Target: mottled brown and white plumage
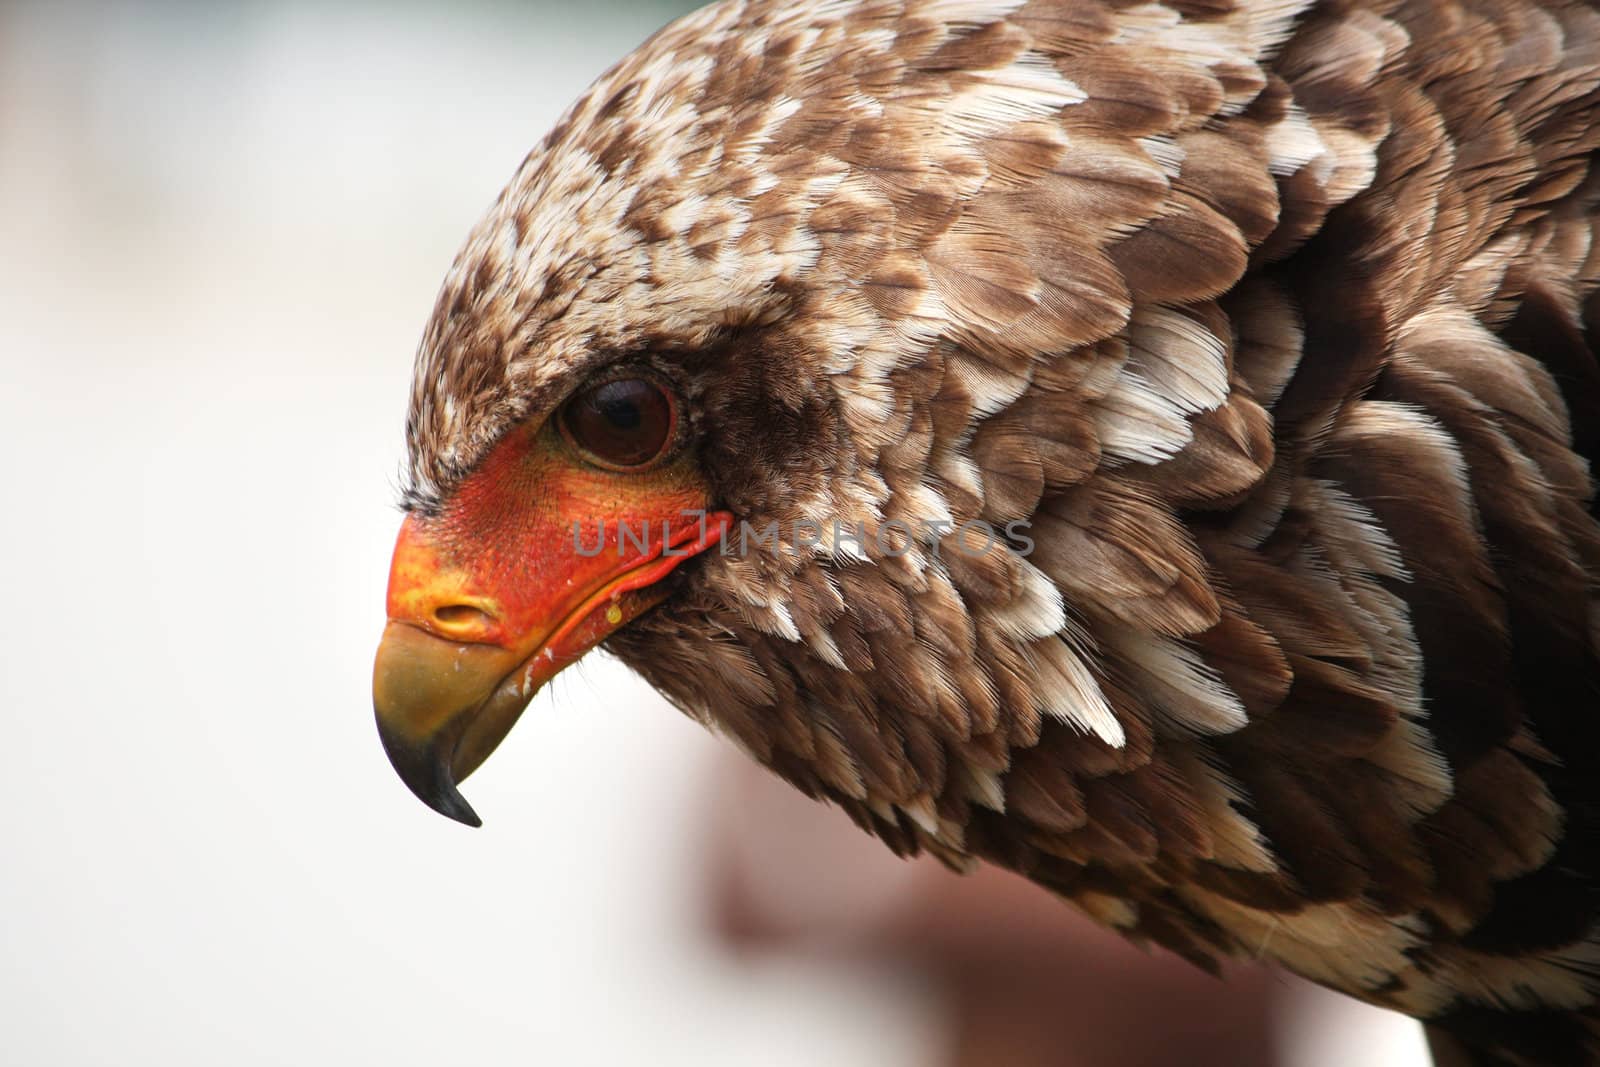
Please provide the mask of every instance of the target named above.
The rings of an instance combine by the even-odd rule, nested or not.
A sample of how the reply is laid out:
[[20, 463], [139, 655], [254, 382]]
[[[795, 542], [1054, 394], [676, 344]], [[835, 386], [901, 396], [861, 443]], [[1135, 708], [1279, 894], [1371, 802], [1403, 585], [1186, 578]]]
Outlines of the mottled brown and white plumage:
[[[543, 418], [603, 369], [641, 363], [676, 384], [716, 504], [757, 529], [777, 521], [784, 541], [697, 559], [673, 576], [673, 596], [605, 644], [697, 720], [903, 852], [928, 851], [961, 868], [980, 858], [1021, 871], [1117, 929], [1198, 959], [1269, 955], [1309, 978], [1435, 1023], [1449, 1049], [1480, 1063], [1600, 1063], [1600, 533], [1589, 466], [1600, 432], [1600, 373], [1588, 342], [1600, 305], [1593, 152], [1600, 141], [1600, 12], [1566, 0], [809, 0], [719, 3], [665, 29], [600, 79], [529, 157], [451, 269], [420, 353], [411, 412], [408, 508], [435, 509], [510, 426]], [[1026, 521], [1032, 552], [1004, 540], [972, 552], [792, 538], [797, 518], [863, 525]]]

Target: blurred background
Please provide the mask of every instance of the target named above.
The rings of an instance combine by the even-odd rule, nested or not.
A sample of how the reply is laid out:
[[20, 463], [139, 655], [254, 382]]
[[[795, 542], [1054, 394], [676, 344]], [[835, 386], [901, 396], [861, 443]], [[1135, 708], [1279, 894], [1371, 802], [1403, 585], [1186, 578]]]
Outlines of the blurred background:
[[425, 811], [389, 770], [370, 722], [369, 674], [397, 514], [393, 505], [411, 353], [458, 242], [528, 149], [592, 77], [688, 5], [668, 3], [26, 3], [0, 2], [0, 547], [7, 601], [0, 618], [0, 1020], [8, 1062], [34, 1064], [512, 1063], [837, 1065], [1420, 1064], [1416, 1027], [1269, 972], [1241, 969], [1227, 985], [1098, 933], [1021, 881], [993, 872], [962, 881], [928, 864], [900, 864], [843, 823], [735, 760], [615, 663], [596, 657], [556, 680], [467, 791], [488, 825], [474, 833]]

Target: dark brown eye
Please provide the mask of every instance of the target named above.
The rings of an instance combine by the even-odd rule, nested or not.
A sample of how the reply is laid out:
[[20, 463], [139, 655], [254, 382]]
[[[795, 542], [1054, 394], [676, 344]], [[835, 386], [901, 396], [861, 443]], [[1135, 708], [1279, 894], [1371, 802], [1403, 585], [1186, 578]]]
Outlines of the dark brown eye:
[[671, 445], [676, 416], [674, 399], [660, 386], [645, 378], [627, 378], [613, 380], [584, 390], [567, 402], [560, 414], [562, 428], [571, 442], [602, 465], [615, 468], [634, 468], [644, 466], [659, 457]]

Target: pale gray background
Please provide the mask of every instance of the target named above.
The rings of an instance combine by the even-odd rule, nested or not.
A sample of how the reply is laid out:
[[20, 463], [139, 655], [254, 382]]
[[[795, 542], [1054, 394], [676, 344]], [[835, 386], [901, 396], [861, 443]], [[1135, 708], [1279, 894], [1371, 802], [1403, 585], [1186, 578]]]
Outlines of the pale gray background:
[[[370, 721], [369, 673], [396, 516], [392, 503], [410, 358], [442, 273], [467, 229], [526, 151], [588, 80], [674, 13], [674, 5], [306, 4], [0, 6], [0, 557], [0, 753], [0, 1061], [19, 1064], [815, 1064], [905, 1067], [926, 1060], [933, 1007], [896, 976], [727, 960], [699, 934], [694, 838], [698, 778], [712, 743], [615, 663], [594, 659], [543, 695], [467, 791], [488, 825], [476, 834], [428, 813], [405, 792], [384, 760]], [[1297, 1063], [1415, 1063], [1415, 1028], [1328, 998], [1309, 1006]]]

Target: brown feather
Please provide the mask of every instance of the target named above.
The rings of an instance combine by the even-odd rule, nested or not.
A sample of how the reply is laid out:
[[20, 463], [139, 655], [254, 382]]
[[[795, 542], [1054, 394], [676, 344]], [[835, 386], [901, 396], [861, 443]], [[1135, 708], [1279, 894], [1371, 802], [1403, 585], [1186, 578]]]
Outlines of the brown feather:
[[510, 426], [543, 419], [592, 375], [643, 365], [682, 395], [688, 449], [719, 505], [756, 528], [798, 520], [1018, 524], [971, 552], [975, 537], [913, 534], [903, 553], [778, 543], [685, 564], [662, 605], [612, 635], [607, 645], [690, 714], [904, 854], [926, 849], [954, 868], [980, 857], [1021, 871], [1134, 938], [1155, 940], [1199, 962], [1264, 951], [1312, 978], [1444, 1026], [1472, 1064], [1600, 1061], [1600, 542], [1590, 465], [1600, 456], [1600, 239], [1600, 12], [1574, 0], [954, 0], [851, 3], [718, 3], [662, 31], [596, 83], [525, 162], [448, 275], [420, 350], [409, 418], [408, 507], [435, 511]]

